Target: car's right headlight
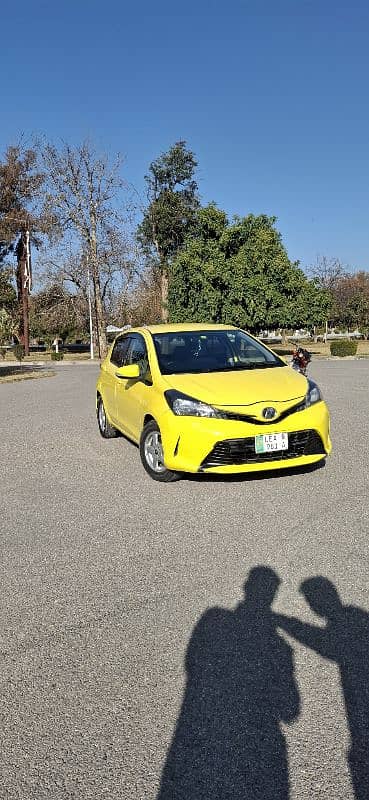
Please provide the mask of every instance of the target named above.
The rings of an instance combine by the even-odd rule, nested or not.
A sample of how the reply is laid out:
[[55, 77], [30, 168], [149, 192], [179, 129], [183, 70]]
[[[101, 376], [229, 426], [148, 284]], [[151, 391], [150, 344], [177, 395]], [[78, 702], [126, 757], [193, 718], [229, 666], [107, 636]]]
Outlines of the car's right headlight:
[[316, 383], [310, 379], [308, 379], [308, 390], [306, 394], [305, 401], [305, 407], [307, 408], [316, 403], [322, 400], [322, 395], [320, 390]]
[[169, 390], [165, 392], [165, 397], [170, 408], [175, 415], [180, 416], [189, 416], [226, 419], [227, 415], [223, 412], [201, 401], [175, 390]]

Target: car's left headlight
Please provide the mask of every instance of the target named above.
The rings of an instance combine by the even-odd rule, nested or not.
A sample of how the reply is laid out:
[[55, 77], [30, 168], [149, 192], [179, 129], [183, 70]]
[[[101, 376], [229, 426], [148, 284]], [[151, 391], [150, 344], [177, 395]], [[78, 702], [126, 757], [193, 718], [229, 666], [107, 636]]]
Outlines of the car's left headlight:
[[322, 395], [320, 390], [316, 383], [310, 379], [308, 379], [308, 390], [305, 399], [305, 406], [306, 408], [322, 400]]

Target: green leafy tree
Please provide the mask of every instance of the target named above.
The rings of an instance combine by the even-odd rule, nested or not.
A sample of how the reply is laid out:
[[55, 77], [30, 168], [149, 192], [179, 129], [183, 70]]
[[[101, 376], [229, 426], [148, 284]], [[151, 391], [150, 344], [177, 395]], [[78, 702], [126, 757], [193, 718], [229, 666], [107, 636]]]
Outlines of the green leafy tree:
[[289, 327], [312, 323], [312, 308], [319, 321], [324, 314], [325, 295], [313, 281], [309, 281], [297, 264], [290, 261], [275, 224], [275, 217], [249, 215], [244, 218], [237, 218], [230, 224], [225, 213], [214, 205], [198, 210], [195, 234], [187, 237], [183, 247], [172, 264], [171, 272], [172, 277], [169, 289], [169, 308], [171, 321], [209, 321], [231, 323], [242, 326], [252, 331], [257, 331], [265, 327]]
[[[8, 147], [3, 158], [0, 162], [0, 306], [12, 311], [12, 315], [14, 322], [18, 316], [16, 328], [21, 340], [25, 334], [23, 313], [20, 313], [19, 302], [27, 302], [21, 269], [21, 256], [24, 252], [27, 230], [30, 234], [30, 240], [34, 245], [39, 246], [42, 234], [47, 231], [47, 222], [40, 212], [42, 202], [41, 193], [44, 177], [43, 173], [39, 170], [36, 150], [19, 145]], [[13, 272], [9, 267], [8, 259], [14, 254], [17, 258], [18, 266], [16, 273], [16, 280], [18, 296], [18, 303], [12, 283]]]
[[138, 228], [138, 239], [143, 247], [147, 257], [155, 258], [160, 275], [162, 310], [164, 321], [168, 319], [168, 286], [170, 282], [171, 266], [173, 260], [183, 245], [186, 236], [192, 228], [199, 205], [198, 188], [195, 178], [197, 162], [193, 153], [187, 149], [186, 142], [181, 140], [177, 142], [165, 153], [150, 164], [149, 171], [145, 178], [149, 203], [144, 213], [142, 221]]
[[27, 227], [33, 231], [33, 240], [38, 244], [37, 233], [46, 229], [46, 220], [41, 218], [40, 211], [41, 190], [44, 180], [44, 174], [39, 170], [36, 150], [31, 148], [25, 149], [19, 145], [7, 147], [4, 158], [0, 163], [0, 264], [10, 252], [15, 250], [19, 234]]
[[13, 317], [8, 312], [5, 308], [0, 308], [0, 345], [2, 346], [8, 343], [11, 339], [13, 335], [16, 331], [16, 326]]
[[12, 278], [12, 270], [0, 266], [0, 308], [4, 308], [8, 311], [14, 311], [16, 307], [16, 293], [13, 285]]

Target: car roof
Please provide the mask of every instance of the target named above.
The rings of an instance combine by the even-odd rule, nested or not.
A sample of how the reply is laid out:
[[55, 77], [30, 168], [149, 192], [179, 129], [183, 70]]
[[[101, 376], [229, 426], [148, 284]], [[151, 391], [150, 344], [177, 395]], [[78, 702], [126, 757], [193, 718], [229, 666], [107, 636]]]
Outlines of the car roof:
[[189, 323], [167, 324], [161, 324], [144, 326], [140, 328], [130, 329], [128, 332], [147, 330], [153, 334], [172, 333], [189, 332], [219, 330], [225, 330], [236, 329], [234, 325], [230, 325], [211, 323]]

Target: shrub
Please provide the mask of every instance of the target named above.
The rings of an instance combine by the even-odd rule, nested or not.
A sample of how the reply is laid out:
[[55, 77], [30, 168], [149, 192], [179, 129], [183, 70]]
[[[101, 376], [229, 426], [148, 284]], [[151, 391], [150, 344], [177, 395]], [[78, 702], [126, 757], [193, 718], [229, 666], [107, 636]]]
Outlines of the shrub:
[[341, 340], [339, 341], [332, 341], [330, 344], [330, 351], [331, 355], [343, 357], [348, 356], [352, 356], [356, 355], [358, 343], [354, 340]]
[[20, 362], [23, 360], [25, 353], [24, 349], [24, 345], [20, 343], [18, 343], [13, 346], [13, 353], [15, 357], [16, 360]]
[[5, 347], [0, 347], [0, 355], [3, 360], [5, 360], [7, 351]]
[[50, 355], [51, 355], [51, 360], [55, 361], [59, 361], [63, 360], [64, 356], [64, 353], [59, 351], [59, 352], [52, 351]]

